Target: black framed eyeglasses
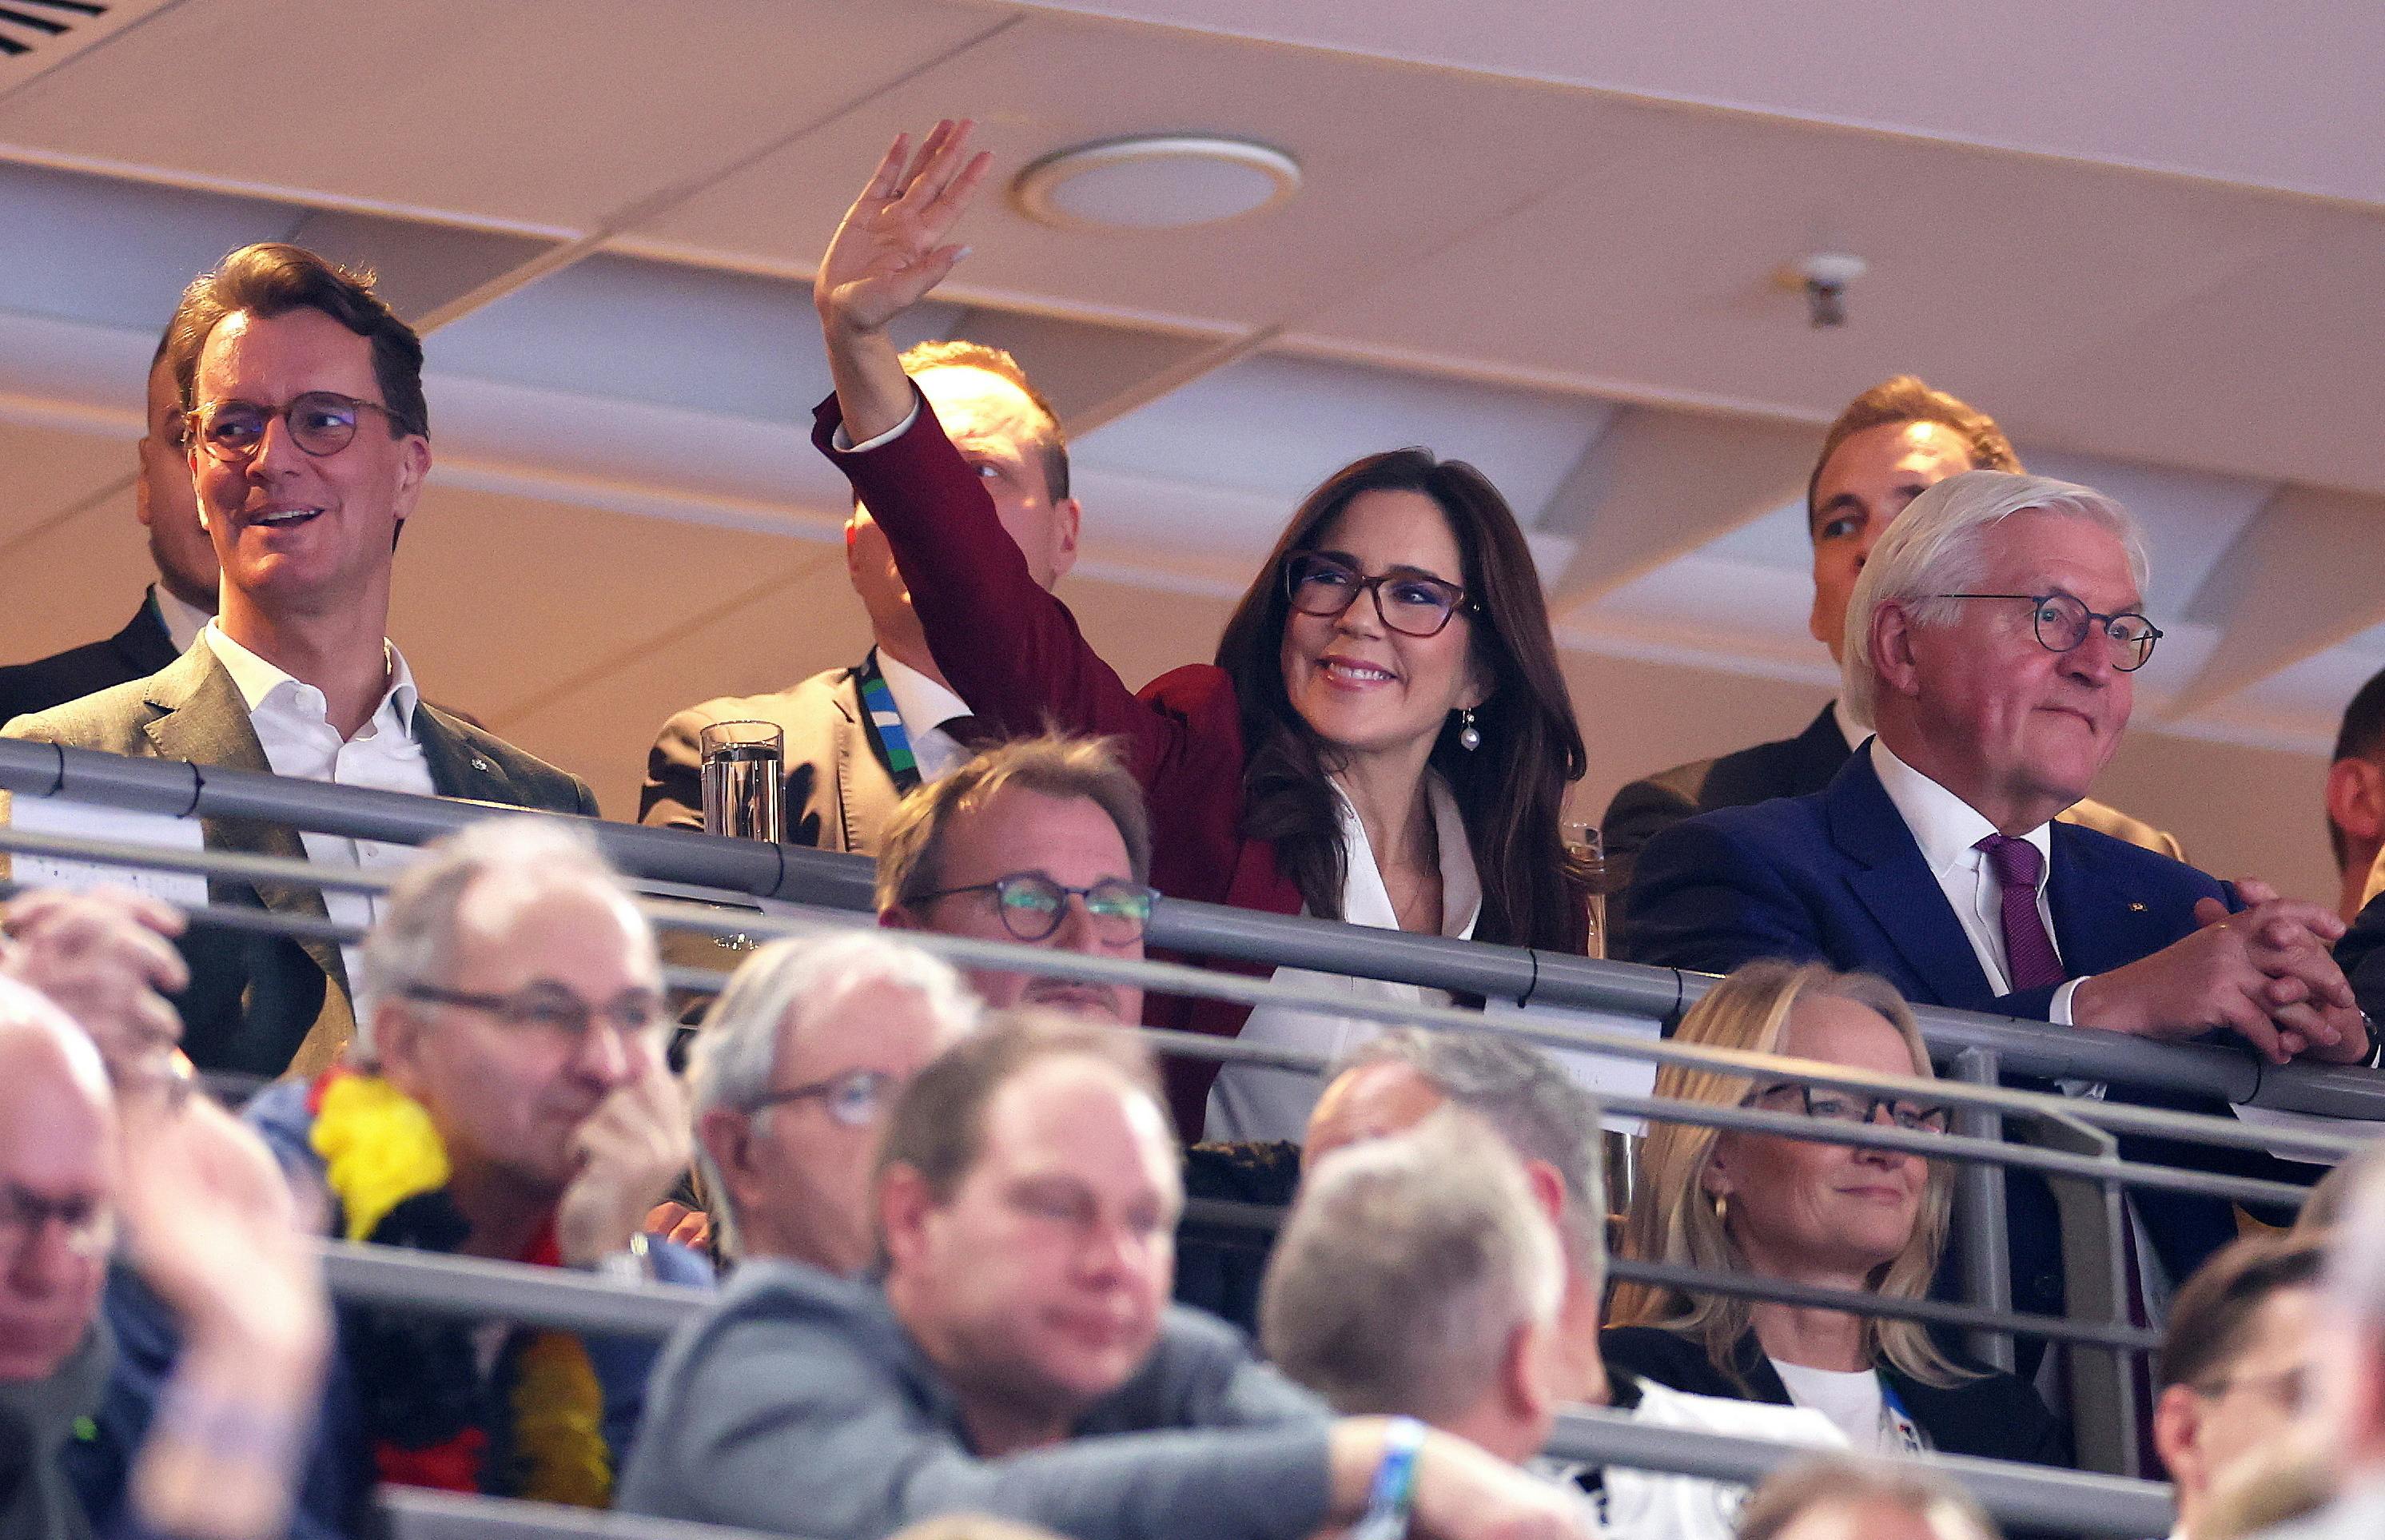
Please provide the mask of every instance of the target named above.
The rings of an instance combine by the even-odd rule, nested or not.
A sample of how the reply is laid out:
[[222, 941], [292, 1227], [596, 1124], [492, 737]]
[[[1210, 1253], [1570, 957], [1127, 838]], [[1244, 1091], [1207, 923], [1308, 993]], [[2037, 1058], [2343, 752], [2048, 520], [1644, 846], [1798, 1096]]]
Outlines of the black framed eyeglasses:
[[1081, 899], [1095, 937], [1105, 945], [1117, 946], [1130, 942], [1142, 936], [1156, 896], [1155, 889], [1121, 879], [1105, 879], [1085, 887], [1066, 886], [1042, 871], [1012, 873], [988, 882], [961, 886], [912, 896], [906, 902], [916, 904], [966, 893], [991, 892], [1005, 929], [1014, 939], [1032, 943], [1049, 938], [1063, 923], [1071, 895]]
[[318, 458], [336, 454], [353, 441], [363, 412], [379, 413], [402, 431], [418, 431], [406, 419], [380, 404], [330, 391], [308, 391], [278, 409], [234, 399], [210, 404], [186, 415], [198, 442], [211, 457], [224, 464], [244, 464], [255, 457], [273, 419], [285, 421], [293, 441], [304, 452]]
[[662, 999], [650, 991], [629, 990], [602, 1004], [592, 1004], [563, 989], [538, 983], [508, 994], [473, 993], [416, 984], [401, 989], [402, 998], [475, 1011], [489, 1015], [509, 1029], [543, 1035], [575, 1049], [600, 1024], [626, 1043], [658, 1034], [666, 1019]]
[[1806, 1117], [1857, 1125], [1872, 1124], [1882, 1110], [1887, 1110], [1892, 1125], [1913, 1133], [1945, 1134], [1952, 1124], [1948, 1107], [1888, 1097], [1875, 1097], [1847, 1090], [1798, 1084], [1783, 1084], [1766, 1088], [1752, 1098], [1758, 1104], [1770, 1104], [1779, 1111], [1792, 1106]]
[[833, 1121], [847, 1127], [859, 1128], [870, 1125], [905, 1082], [898, 1076], [882, 1071], [857, 1069], [826, 1078], [771, 1092], [745, 1104], [745, 1111], [755, 1113], [776, 1105], [818, 1099]]
[[2100, 626], [2114, 648], [2113, 668], [2130, 673], [2148, 662], [2163, 632], [2137, 612], [2108, 614], [2091, 611], [2081, 600], [2060, 591], [2042, 595], [1986, 593], [1945, 593], [1933, 596], [1940, 599], [2026, 601], [2033, 605], [2032, 616], [2037, 640], [2049, 651], [2064, 654], [2082, 645], [2092, 627]]
[[1428, 638], [1441, 633], [1457, 613], [1478, 614], [1480, 607], [1459, 586], [1421, 574], [1392, 572], [1368, 578], [1346, 562], [1318, 552], [1299, 552], [1285, 559], [1284, 578], [1290, 604], [1299, 613], [1326, 617], [1342, 615], [1362, 592], [1371, 592], [1380, 620], [1389, 628], [1412, 637]]

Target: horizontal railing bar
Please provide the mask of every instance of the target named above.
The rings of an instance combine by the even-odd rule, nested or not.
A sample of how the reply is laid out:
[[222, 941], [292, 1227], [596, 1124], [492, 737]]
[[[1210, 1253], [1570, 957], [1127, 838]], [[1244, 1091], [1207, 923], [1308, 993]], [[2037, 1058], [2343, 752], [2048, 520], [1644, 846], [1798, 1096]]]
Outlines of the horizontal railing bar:
[[759, 1532], [571, 1506], [384, 1484], [375, 1495], [383, 1540], [770, 1540]]
[[[1156, 908], [1149, 934], [1153, 946], [1251, 961], [1285, 962], [1458, 991], [1671, 1020], [1713, 982], [1704, 975], [1171, 900]], [[0, 740], [0, 788], [35, 796], [58, 795], [140, 811], [260, 818], [324, 832], [418, 843], [493, 812], [519, 811], [168, 761], [136, 759], [24, 740]], [[2385, 1078], [2315, 1063], [2266, 1067], [2249, 1052], [2211, 1045], [2164, 1043], [1920, 1007], [1917, 1012], [1933, 1050], [1945, 1055], [1972, 1045], [1995, 1049], [2014, 1074], [2100, 1081], [2208, 1095], [2238, 1104], [2269, 1106], [2334, 1117], [2385, 1121]], [[622, 870], [648, 878], [857, 911], [870, 907], [871, 873], [862, 858], [660, 828], [581, 820]]]
[[667, 1337], [711, 1299], [710, 1291], [683, 1285], [620, 1282], [574, 1271], [326, 1238], [318, 1243], [327, 1287], [342, 1300], [438, 1316], [508, 1320], [546, 1329], [644, 1338]]
[[[1888, 1090], [1950, 1106], [1988, 1106], [2007, 1113], [2113, 1126], [2190, 1141], [2260, 1149], [2284, 1143], [2339, 1156], [2361, 1148], [2354, 1138], [2306, 1134], [2284, 1137], [2224, 1118], [1912, 1077], [1883, 1076], [1836, 1066], [1419, 1003], [1364, 1000], [1317, 987], [1246, 978], [1179, 964], [1096, 956], [912, 930], [905, 938], [962, 965], [975, 964], [1277, 1004], [1387, 1022], [1509, 1034], [1551, 1046], [1868, 1091]], [[176, 869], [204, 872], [218, 860], [233, 860], [249, 878], [300, 886], [319, 879], [319, 869], [306, 862], [244, 852], [175, 851], [0, 828], [0, 850], [25, 850], [97, 863], [145, 864], [153, 854]], [[865, 923], [839, 911], [802, 914], [724, 913], [717, 905], [642, 898], [638, 905], [660, 925], [723, 936], [805, 936]], [[251, 931], [276, 930], [350, 942], [358, 933], [319, 918], [210, 904], [194, 909], [194, 920]], [[2171, 1174], [2144, 1185], [2259, 1203], [2298, 1203], [2302, 1189], [2248, 1179], [2146, 1166]], [[1994, 1155], [1969, 1154], [1967, 1143], [1942, 1143], [1911, 1151], [1950, 1159], [1979, 1159], [2100, 1179], [2107, 1168], [2089, 1157], [1993, 1144]], [[1318, 1056], [1194, 1035], [1168, 1045], [1182, 1054], [1312, 1072], [1327, 1067]], [[1903, 1149], [1904, 1132], [1848, 1130], [1845, 1137], [1809, 1124], [1802, 1138]], [[340, 875], [339, 887], [381, 888], [395, 879], [391, 872], [350, 872]], [[725, 975], [675, 969], [674, 984], [716, 987]], [[1706, 1108], [1698, 1116], [1725, 1117], [1730, 1110]], [[1180, 1036], [1153, 1031], [1156, 1044]], [[1776, 1116], [1747, 1108], [1749, 1117]]]
[[[1914, 1459], [1965, 1486], [1999, 1522], [2011, 1527], [2132, 1537], [2167, 1534], [2175, 1517], [2168, 1487], [2153, 1482], [1967, 1457], [1932, 1454]], [[1551, 1459], [1618, 1465], [1754, 1485], [1779, 1466], [1820, 1451], [1751, 1438], [1636, 1422], [1626, 1414], [1602, 1409], [1569, 1407], [1562, 1410], [1545, 1454]]]

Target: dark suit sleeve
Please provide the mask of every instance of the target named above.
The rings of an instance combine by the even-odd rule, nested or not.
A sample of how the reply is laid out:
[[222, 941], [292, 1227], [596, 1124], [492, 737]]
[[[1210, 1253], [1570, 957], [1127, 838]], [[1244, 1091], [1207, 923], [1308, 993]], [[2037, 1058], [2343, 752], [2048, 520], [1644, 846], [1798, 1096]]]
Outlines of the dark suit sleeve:
[[2344, 936], [2335, 944], [2334, 958], [2352, 985], [2360, 1009], [2376, 1021], [2385, 1022], [2385, 893], [2365, 905]]
[[699, 735], [710, 723], [706, 712], [693, 708], [677, 713], [666, 723], [649, 752], [645, 778], [641, 794], [638, 821], [646, 825], [703, 831]]
[[1617, 928], [1626, 961], [1724, 975], [1747, 962], [1769, 957], [1795, 962], [1828, 961], [1811, 908], [1790, 885], [1778, 863], [1709, 817], [1684, 821], [1659, 834], [1641, 854], [1630, 884], [1621, 899], [1622, 922]]
[[1632, 781], [1617, 790], [1608, 804], [1600, 823], [1602, 845], [1610, 876], [1627, 882], [1638, 855], [1655, 837], [1697, 813], [1693, 800], [1664, 775]]

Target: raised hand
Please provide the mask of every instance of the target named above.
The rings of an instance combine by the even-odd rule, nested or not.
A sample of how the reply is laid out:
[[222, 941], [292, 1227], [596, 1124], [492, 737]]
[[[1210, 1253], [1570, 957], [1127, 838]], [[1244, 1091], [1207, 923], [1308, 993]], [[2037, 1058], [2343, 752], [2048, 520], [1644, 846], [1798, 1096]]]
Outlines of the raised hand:
[[966, 250], [945, 240], [989, 169], [991, 153], [967, 154], [973, 122], [941, 120], [911, 155], [909, 135], [899, 134], [839, 226], [815, 279], [815, 302], [830, 339], [880, 333], [893, 319], [923, 299], [953, 268]]
[[91, 1035], [119, 1089], [128, 1094], [163, 1079], [182, 1029], [180, 1018], [164, 996], [185, 987], [188, 970], [169, 938], [181, 934], [184, 922], [179, 912], [156, 900], [124, 890], [103, 888], [85, 892], [42, 890], [26, 893], [0, 908], [1, 971], [44, 992]]

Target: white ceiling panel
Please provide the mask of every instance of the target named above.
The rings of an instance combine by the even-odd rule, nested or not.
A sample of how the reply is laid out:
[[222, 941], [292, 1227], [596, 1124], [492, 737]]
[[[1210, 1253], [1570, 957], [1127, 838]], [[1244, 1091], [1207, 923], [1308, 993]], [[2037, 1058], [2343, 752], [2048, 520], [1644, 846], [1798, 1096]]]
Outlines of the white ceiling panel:
[[287, 238], [305, 212], [285, 204], [161, 187], [0, 161], [0, 309], [118, 326], [161, 330], [185, 285], [231, 250], [249, 242]]
[[[241, 186], [299, 190], [383, 207], [439, 210], [537, 229], [585, 230], [680, 182], [708, 177], [1000, 23], [1000, 13], [932, 0], [869, 0], [866, 26], [842, 0], [715, 0], [703, 6], [658, 7], [634, 0], [425, 0], [340, 6], [333, 24], [317, 0], [189, 0], [0, 98], [0, 146], [137, 166]], [[259, 90], [276, 105], [256, 111]]]
[[[1307, 51], [1065, 19], [1038, 18], [1017, 25], [768, 157], [637, 231], [641, 248], [809, 271], [849, 203], [897, 130], [924, 130], [942, 116], [973, 116], [997, 160], [993, 180], [960, 233], [975, 250], [949, 286], [955, 296], [997, 299], [1064, 296], [1098, 313], [1260, 327], [1300, 314], [1449, 240], [1538, 191], [1579, 158], [1584, 97], [1542, 87], [1350, 60]], [[1301, 161], [1305, 187], [1292, 202], [1262, 215], [1201, 229], [1088, 237], [1048, 229], [1013, 211], [999, 190], [1029, 162], [1055, 149], [1123, 133], [1218, 132], [1267, 142]]]
[[2374, 152], [2385, 133], [2385, 100], [2374, 89], [2375, 62], [2385, 54], [2385, 10], [2318, 0], [2245, 6], [2235, 0], [2175, 0], [2154, 10], [2129, 0], [1981, 0], [1956, 7], [1915, 6], [1900, 0], [1684, 0], [1666, 6], [1549, 6], [1539, 0], [1380, 0], [1359, 6], [1337, 0], [1022, 0], [1043, 8], [1103, 14], [1681, 100], [2384, 203], [2385, 166]]

